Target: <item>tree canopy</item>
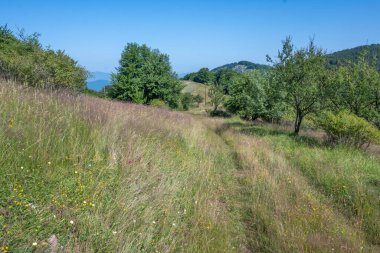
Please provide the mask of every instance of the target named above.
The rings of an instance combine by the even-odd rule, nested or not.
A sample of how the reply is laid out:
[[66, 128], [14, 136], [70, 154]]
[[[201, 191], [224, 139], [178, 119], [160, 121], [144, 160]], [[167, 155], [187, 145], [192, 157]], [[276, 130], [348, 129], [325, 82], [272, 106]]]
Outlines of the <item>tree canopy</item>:
[[22, 30], [17, 36], [6, 26], [0, 26], [0, 77], [9, 80], [18, 82], [27, 85], [42, 87], [50, 86], [51, 87], [64, 87], [79, 90], [85, 89], [85, 83], [88, 73], [83, 67], [79, 66], [77, 62], [70, 57], [62, 50], [55, 51], [49, 48], [45, 49], [39, 42], [39, 34], [35, 33], [31, 35], [25, 35]]
[[380, 74], [377, 70], [376, 62], [369, 63], [368, 58], [369, 51], [365, 50], [360, 53], [358, 59], [354, 62], [346, 62], [346, 64], [339, 66], [332, 77], [326, 97], [329, 99], [331, 110], [336, 111], [346, 110], [375, 124], [380, 127]]
[[146, 45], [139, 45], [135, 43], [129, 43], [122, 53], [117, 70], [117, 73], [112, 75], [112, 86], [109, 92], [111, 98], [138, 103], [149, 104], [152, 100], [159, 99], [163, 101], [172, 108], [176, 108], [179, 104], [180, 94], [183, 87], [172, 70], [169, 60], [169, 56], [161, 53], [159, 50], [150, 48]]
[[322, 49], [316, 47], [312, 39], [307, 47], [296, 50], [289, 36], [283, 43], [282, 51], [278, 52], [278, 61], [274, 63], [273, 76], [274, 80], [273, 84], [278, 91], [284, 93], [283, 101], [294, 110], [295, 114], [294, 130], [295, 134], [298, 134], [303, 120], [306, 115], [312, 113], [317, 113], [321, 105], [321, 100], [325, 86], [327, 85], [327, 78], [324, 54]]

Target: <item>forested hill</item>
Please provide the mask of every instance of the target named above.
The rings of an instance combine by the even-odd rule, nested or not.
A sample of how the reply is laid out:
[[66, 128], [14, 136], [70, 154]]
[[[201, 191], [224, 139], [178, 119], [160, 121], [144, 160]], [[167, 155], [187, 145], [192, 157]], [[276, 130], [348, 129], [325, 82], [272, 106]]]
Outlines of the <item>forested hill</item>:
[[376, 57], [376, 65], [379, 70], [380, 70], [380, 44], [371, 44], [373, 45], [368, 45], [356, 47], [351, 49], [348, 49], [329, 54], [327, 56], [328, 61], [330, 65], [339, 65], [346, 61], [351, 61], [356, 62], [360, 54], [363, 50], [368, 50], [368, 59], [371, 63], [375, 55]]
[[244, 73], [251, 70], [266, 70], [270, 68], [270, 66], [262, 64], [253, 63], [248, 61], [239, 61], [241, 62], [237, 62], [224, 65], [216, 68], [211, 71], [215, 72], [218, 71], [222, 69], [231, 69], [235, 71], [240, 73]]

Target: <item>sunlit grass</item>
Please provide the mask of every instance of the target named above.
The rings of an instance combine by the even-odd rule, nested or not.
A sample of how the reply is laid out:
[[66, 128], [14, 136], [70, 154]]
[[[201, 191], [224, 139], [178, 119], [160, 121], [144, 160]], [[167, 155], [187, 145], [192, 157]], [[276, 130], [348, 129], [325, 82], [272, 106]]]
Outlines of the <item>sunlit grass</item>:
[[[52, 247], [53, 235], [57, 237], [60, 251], [67, 252], [377, 252], [379, 248], [379, 183], [380, 179], [379, 158], [363, 151], [337, 147], [333, 148], [326, 146], [319, 139], [293, 136], [278, 126], [249, 124], [235, 119], [213, 119], [155, 108], [109, 101], [63, 91], [39, 90], [1, 82], [0, 90], [0, 251], [5, 252], [43, 252]], [[312, 131], [307, 135], [317, 137], [319, 133]]]
[[277, 252], [306, 251], [328, 251], [332, 250], [345, 252], [377, 251], [380, 237], [379, 228], [380, 222], [379, 189], [377, 183], [380, 178], [380, 161], [378, 157], [368, 154], [363, 151], [341, 147], [332, 148], [324, 145], [322, 141], [305, 137], [296, 137], [278, 128], [267, 125], [252, 125], [240, 121], [232, 120], [226, 125], [236, 130], [229, 130], [224, 133], [225, 137], [236, 147], [237, 153], [242, 164], [243, 182], [246, 186], [248, 207], [249, 221], [256, 220], [251, 229], [255, 235], [252, 244], [261, 251]]
[[238, 216], [228, 210], [232, 199], [234, 160], [229, 148], [218, 136], [190, 116], [174, 112], [134, 105], [111, 102], [86, 96], [72, 95], [63, 91], [40, 91], [2, 83], [0, 89], [0, 170], [1, 174], [0, 205], [1, 244], [3, 251], [20, 252], [37, 250], [41, 251], [49, 247], [48, 239], [53, 235], [57, 235], [59, 246], [68, 252], [156, 252], [229, 252], [238, 251], [242, 241]]

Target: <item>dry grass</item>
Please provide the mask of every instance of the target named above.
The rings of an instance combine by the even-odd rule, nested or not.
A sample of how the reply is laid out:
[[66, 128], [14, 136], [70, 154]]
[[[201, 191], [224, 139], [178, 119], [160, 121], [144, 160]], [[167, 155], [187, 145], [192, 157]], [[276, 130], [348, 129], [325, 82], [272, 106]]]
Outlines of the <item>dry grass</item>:
[[[249, 244], [253, 251], [266, 252], [379, 252], [377, 239], [380, 235], [376, 231], [378, 225], [376, 208], [378, 202], [371, 186], [364, 184], [368, 178], [376, 178], [376, 173], [370, 172], [372, 168], [380, 168], [378, 160], [364, 155], [360, 155], [361, 151], [342, 149], [348, 152], [339, 152], [340, 148], [333, 149], [325, 148], [318, 142], [313, 143], [308, 153], [304, 144], [293, 140], [292, 136], [283, 131], [277, 126], [270, 126], [261, 124], [253, 126], [240, 121], [233, 121], [221, 126], [220, 132], [224, 139], [235, 149], [241, 169], [238, 173], [242, 187], [242, 208], [246, 214], [246, 228]], [[339, 188], [342, 183], [346, 192], [328, 191], [330, 174], [335, 175], [336, 182], [332, 187]], [[306, 173], [305, 164], [310, 167], [314, 165], [318, 169], [324, 171], [312, 177], [312, 173]], [[354, 207], [339, 201], [346, 196], [354, 198]], [[355, 168], [360, 163], [363, 167], [363, 171], [359, 173]], [[350, 213], [350, 208], [355, 208], [358, 214]], [[330, 160], [333, 156], [337, 162], [339, 167]], [[352, 160], [360, 158], [354, 165]], [[342, 174], [351, 171], [348, 175]], [[354, 179], [358, 180], [355, 186]], [[286, 145], [294, 147], [289, 149]], [[327, 163], [332, 164], [330, 168]]]
[[235, 166], [229, 147], [214, 133], [189, 115], [136, 105], [112, 102], [91, 97], [74, 95], [60, 91], [41, 91], [2, 83], [0, 87], [0, 127], [1, 212], [0, 225], [4, 227], [0, 243], [13, 251], [43, 251], [48, 245], [47, 240], [53, 234], [57, 235], [60, 247], [66, 252], [145, 252], [229, 252], [238, 251], [242, 241], [238, 219], [234, 213], [228, 211], [231, 200], [231, 191], [234, 187], [233, 173]]
[[[377, 221], [376, 186], [369, 186], [365, 180], [372, 179], [371, 184], [378, 183], [378, 160], [359, 151], [323, 148], [318, 140], [310, 146], [283, 133], [283, 129], [266, 125], [254, 126], [235, 120], [213, 119], [155, 108], [109, 101], [62, 91], [37, 90], [0, 82], [0, 244], [3, 252], [45, 252], [49, 247], [49, 238], [56, 234], [60, 252], [330, 252], [379, 252], [376, 245]], [[328, 191], [344, 185], [348, 196], [354, 196], [357, 201], [345, 206], [346, 194], [341, 202], [340, 191]], [[326, 181], [333, 174], [334, 180]], [[316, 135], [311, 131], [306, 136]]]
[[200, 103], [198, 107], [191, 108], [191, 110], [192, 114], [197, 115], [205, 115], [207, 114], [206, 110], [208, 110], [212, 108], [212, 104], [211, 106], [210, 101], [211, 100], [208, 94], [208, 86], [200, 83], [198, 83], [191, 81], [182, 81], [185, 87], [184, 88], [182, 92], [186, 92], [190, 93], [194, 96], [199, 95], [203, 97], [204, 101], [205, 102]]

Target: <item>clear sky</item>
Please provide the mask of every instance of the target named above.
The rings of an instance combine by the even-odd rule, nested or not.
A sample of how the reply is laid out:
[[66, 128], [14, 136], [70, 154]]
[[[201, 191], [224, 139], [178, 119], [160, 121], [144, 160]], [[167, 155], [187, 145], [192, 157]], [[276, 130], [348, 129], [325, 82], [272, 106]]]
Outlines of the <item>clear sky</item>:
[[304, 46], [313, 35], [318, 45], [330, 52], [365, 44], [380, 43], [380, 0], [207, 0], [139, 0], [133, 1], [101, 0], [32, 0], [0, 0], [0, 24], [7, 24], [15, 30], [25, 28], [27, 33], [37, 32], [41, 34], [42, 43], [56, 49], [63, 49], [89, 71], [115, 71], [123, 47], [129, 42], [145, 43], [152, 48], [158, 48], [162, 52], [169, 54], [174, 70], [180, 74], [195, 71], [202, 67], [212, 68], [227, 63], [243, 60], [247, 60], [259, 63], [266, 63], [266, 54], [274, 56], [281, 45], [281, 41], [288, 35], [292, 36], [297, 46]]

